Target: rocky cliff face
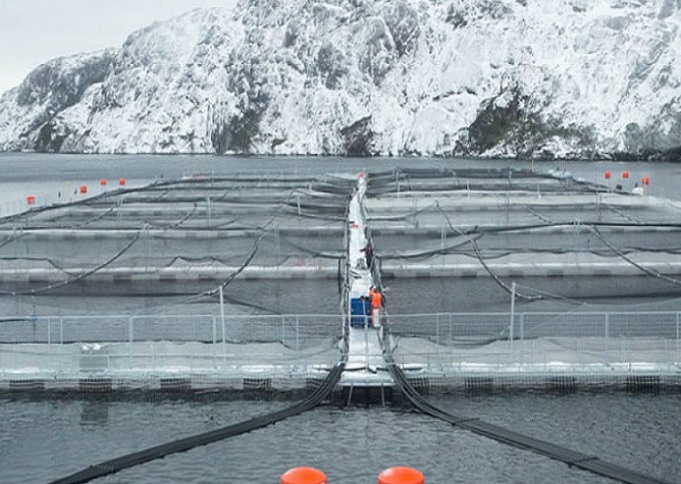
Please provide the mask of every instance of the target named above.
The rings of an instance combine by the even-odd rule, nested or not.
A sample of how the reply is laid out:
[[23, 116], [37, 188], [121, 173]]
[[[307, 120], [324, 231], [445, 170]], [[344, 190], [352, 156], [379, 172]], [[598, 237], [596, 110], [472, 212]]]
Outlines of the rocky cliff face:
[[53, 60], [33, 71], [20, 86], [6, 93], [0, 101], [0, 149], [81, 152], [332, 154], [372, 155], [377, 154], [592, 157], [597, 156], [674, 156], [681, 151], [681, 0], [243, 0], [235, 10], [197, 10], [133, 33], [120, 49]]

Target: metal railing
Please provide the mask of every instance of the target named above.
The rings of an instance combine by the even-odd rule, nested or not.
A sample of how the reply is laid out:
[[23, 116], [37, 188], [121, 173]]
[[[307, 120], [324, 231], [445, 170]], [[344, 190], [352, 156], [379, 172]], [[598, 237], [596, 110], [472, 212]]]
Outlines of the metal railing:
[[[339, 344], [347, 318], [342, 315], [175, 315], [112, 316], [60, 316], [7, 320], [0, 324], [0, 373], [49, 372], [137, 371], [175, 368], [179, 371], [208, 371], [260, 366], [334, 364], [342, 350]], [[514, 368], [519, 371], [559, 371], [562, 367], [575, 371], [601, 371], [605, 368], [659, 368], [662, 364], [679, 371], [681, 363], [681, 312], [585, 312], [581, 313], [480, 313], [455, 313], [390, 315], [386, 324], [393, 341], [396, 361], [403, 364], [443, 365], [463, 371], [473, 369]]]
[[397, 360], [403, 362], [437, 362], [460, 366], [486, 365], [487, 367], [517, 365], [558, 368], [561, 364], [576, 366], [610, 365], [681, 364], [681, 312], [618, 312], [562, 313], [533, 312], [529, 313], [462, 313], [399, 315], [390, 315], [390, 332], [398, 343], [396, 347]]
[[28, 371], [37, 372], [76, 372], [162, 370], [175, 369], [182, 372], [223, 370], [249, 366], [278, 366], [332, 364], [339, 360], [337, 343], [341, 336], [341, 317], [337, 315], [305, 315], [169, 315], [105, 316], [57, 316], [0, 322], [0, 373]]
[[312, 314], [294, 315], [142, 315], [44, 316], [0, 321], [0, 343], [31, 343], [44, 344], [97, 343], [163, 341], [218, 343], [279, 343], [288, 347], [301, 348], [317, 344], [317, 340], [340, 336], [341, 330], [341, 317], [337, 315], [316, 315]]

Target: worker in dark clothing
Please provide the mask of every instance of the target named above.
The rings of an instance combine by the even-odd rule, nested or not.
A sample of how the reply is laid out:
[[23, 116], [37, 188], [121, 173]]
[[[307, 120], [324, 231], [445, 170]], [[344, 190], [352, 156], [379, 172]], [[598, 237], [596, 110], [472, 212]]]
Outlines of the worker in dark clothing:
[[367, 245], [362, 249], [361, 250], [365, 255], [367, 268], [371, 269], [371, 267], [373, 260], [373, 249], [371, 243], [367, 243]]

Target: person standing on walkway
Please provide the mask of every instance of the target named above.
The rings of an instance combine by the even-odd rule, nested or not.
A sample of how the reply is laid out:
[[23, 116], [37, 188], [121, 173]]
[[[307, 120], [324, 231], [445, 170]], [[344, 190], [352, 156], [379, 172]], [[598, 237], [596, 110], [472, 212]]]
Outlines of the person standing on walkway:
[[371, 318], [373, 326], [381, 326], [381, 315], [382, 309], [384, 305], [385, 300], [379, 287], [375, 287], [377, 288], [372, 287], [369, 292], [370, 296], [371, 312], [372, 318]]
[[373, 261], [373, 248], [370, 242], [366, 243], [368, 244], [360, 251], [364, 252], [366, 261], [366, 265], [369, 270], [371, 270], [371, 266]]

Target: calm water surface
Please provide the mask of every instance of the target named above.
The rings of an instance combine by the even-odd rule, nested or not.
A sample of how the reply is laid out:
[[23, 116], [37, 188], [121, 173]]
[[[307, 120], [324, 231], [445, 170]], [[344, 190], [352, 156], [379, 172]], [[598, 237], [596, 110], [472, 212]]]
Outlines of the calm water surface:
[[[299, 465], [313, 465], [325, 471], [331, 483], [374, 483], [380, 470], [395, 465], [411, 465], [424, 471], [427, 483], [560, 483], [605, 483], [612, 482], [526, 451], [511, 448], [400, 407], [359, 407], [343, 408], [327, 405], [267, 428], [137, 467], [96, 481], [103, 483], [211, 483], [234, 482], [277, 483], [284, 470]], [[288, 406], [290, 401], [255, 401], [227, 398], [218, 394], [180, 397], [160, 394], [120, 395], [105, 397], [63, 396], [30, 397], [0, 394], [0, 483], [15, 484], [47, 482], [98, 462], [181, 437], [226, 425]], [[451, 413], [480, 418], [674, 482], [681, 482], [681, 394], [572, 394], [516, 393], [499, 395], [454, 395], [430, 397], [435, 403]], [[249, 171], [312, 173], [390, 169], [395, 166], [496, 166], [498, 162], [457, 160], [290, 158], [276, 159], [213, 157], [26, 155], [0, 155], [2, 202], [40, 190], [53, 191], [63, 186], [126, 177], [133, 184], [160, 178], [174, 178], [191, 173], [233, 174], [247, 164]], [[681, 165], [641, 163], [561, 163], [557, 166], [589, 181], [602, 181], [603, 171], [610, 169], [616, 176], [628, 169], [633, 179], [651, 176], [650, 194], [681, 198]], [[391, 304], [400, 301], [396, 286], [391, 293]], [[545, 164], [538, 168], [553, 169], [557, 164]], [[80, 313], [90, 304], [84, 300]]]
[[[210, 483], [233, 482], [277, 483], [281, 474], [291, 467], [308, 464], [324, 470], [332, 483], [374, 483], [380, 470], [395, 465], [410, 465], [423, 470], [428, 484], [441, 483], [603, 483], [612, 482], [526, 451], [519, 450], [453, 427], [405, 408], [357, 407], [342, 408], [328, 405], [257, 431], [169, 457], [98, 480], [102, 483]], [[105, 399], [97, 398], [0, 398], [3, 418], [0, 434], [0, 483], [43, 483], [103, 460], [281, 408], [291, 402], [225, 401], [218, 398], [172, 398], [156, 396]], [[680, 407], [681, 395], [572, 394], [560, 395], [523, 393], [508, 395], [430, 397], [436, 404], [457, 415], [471, 415], [623, 465], [675, 483], [681, 476]]]

